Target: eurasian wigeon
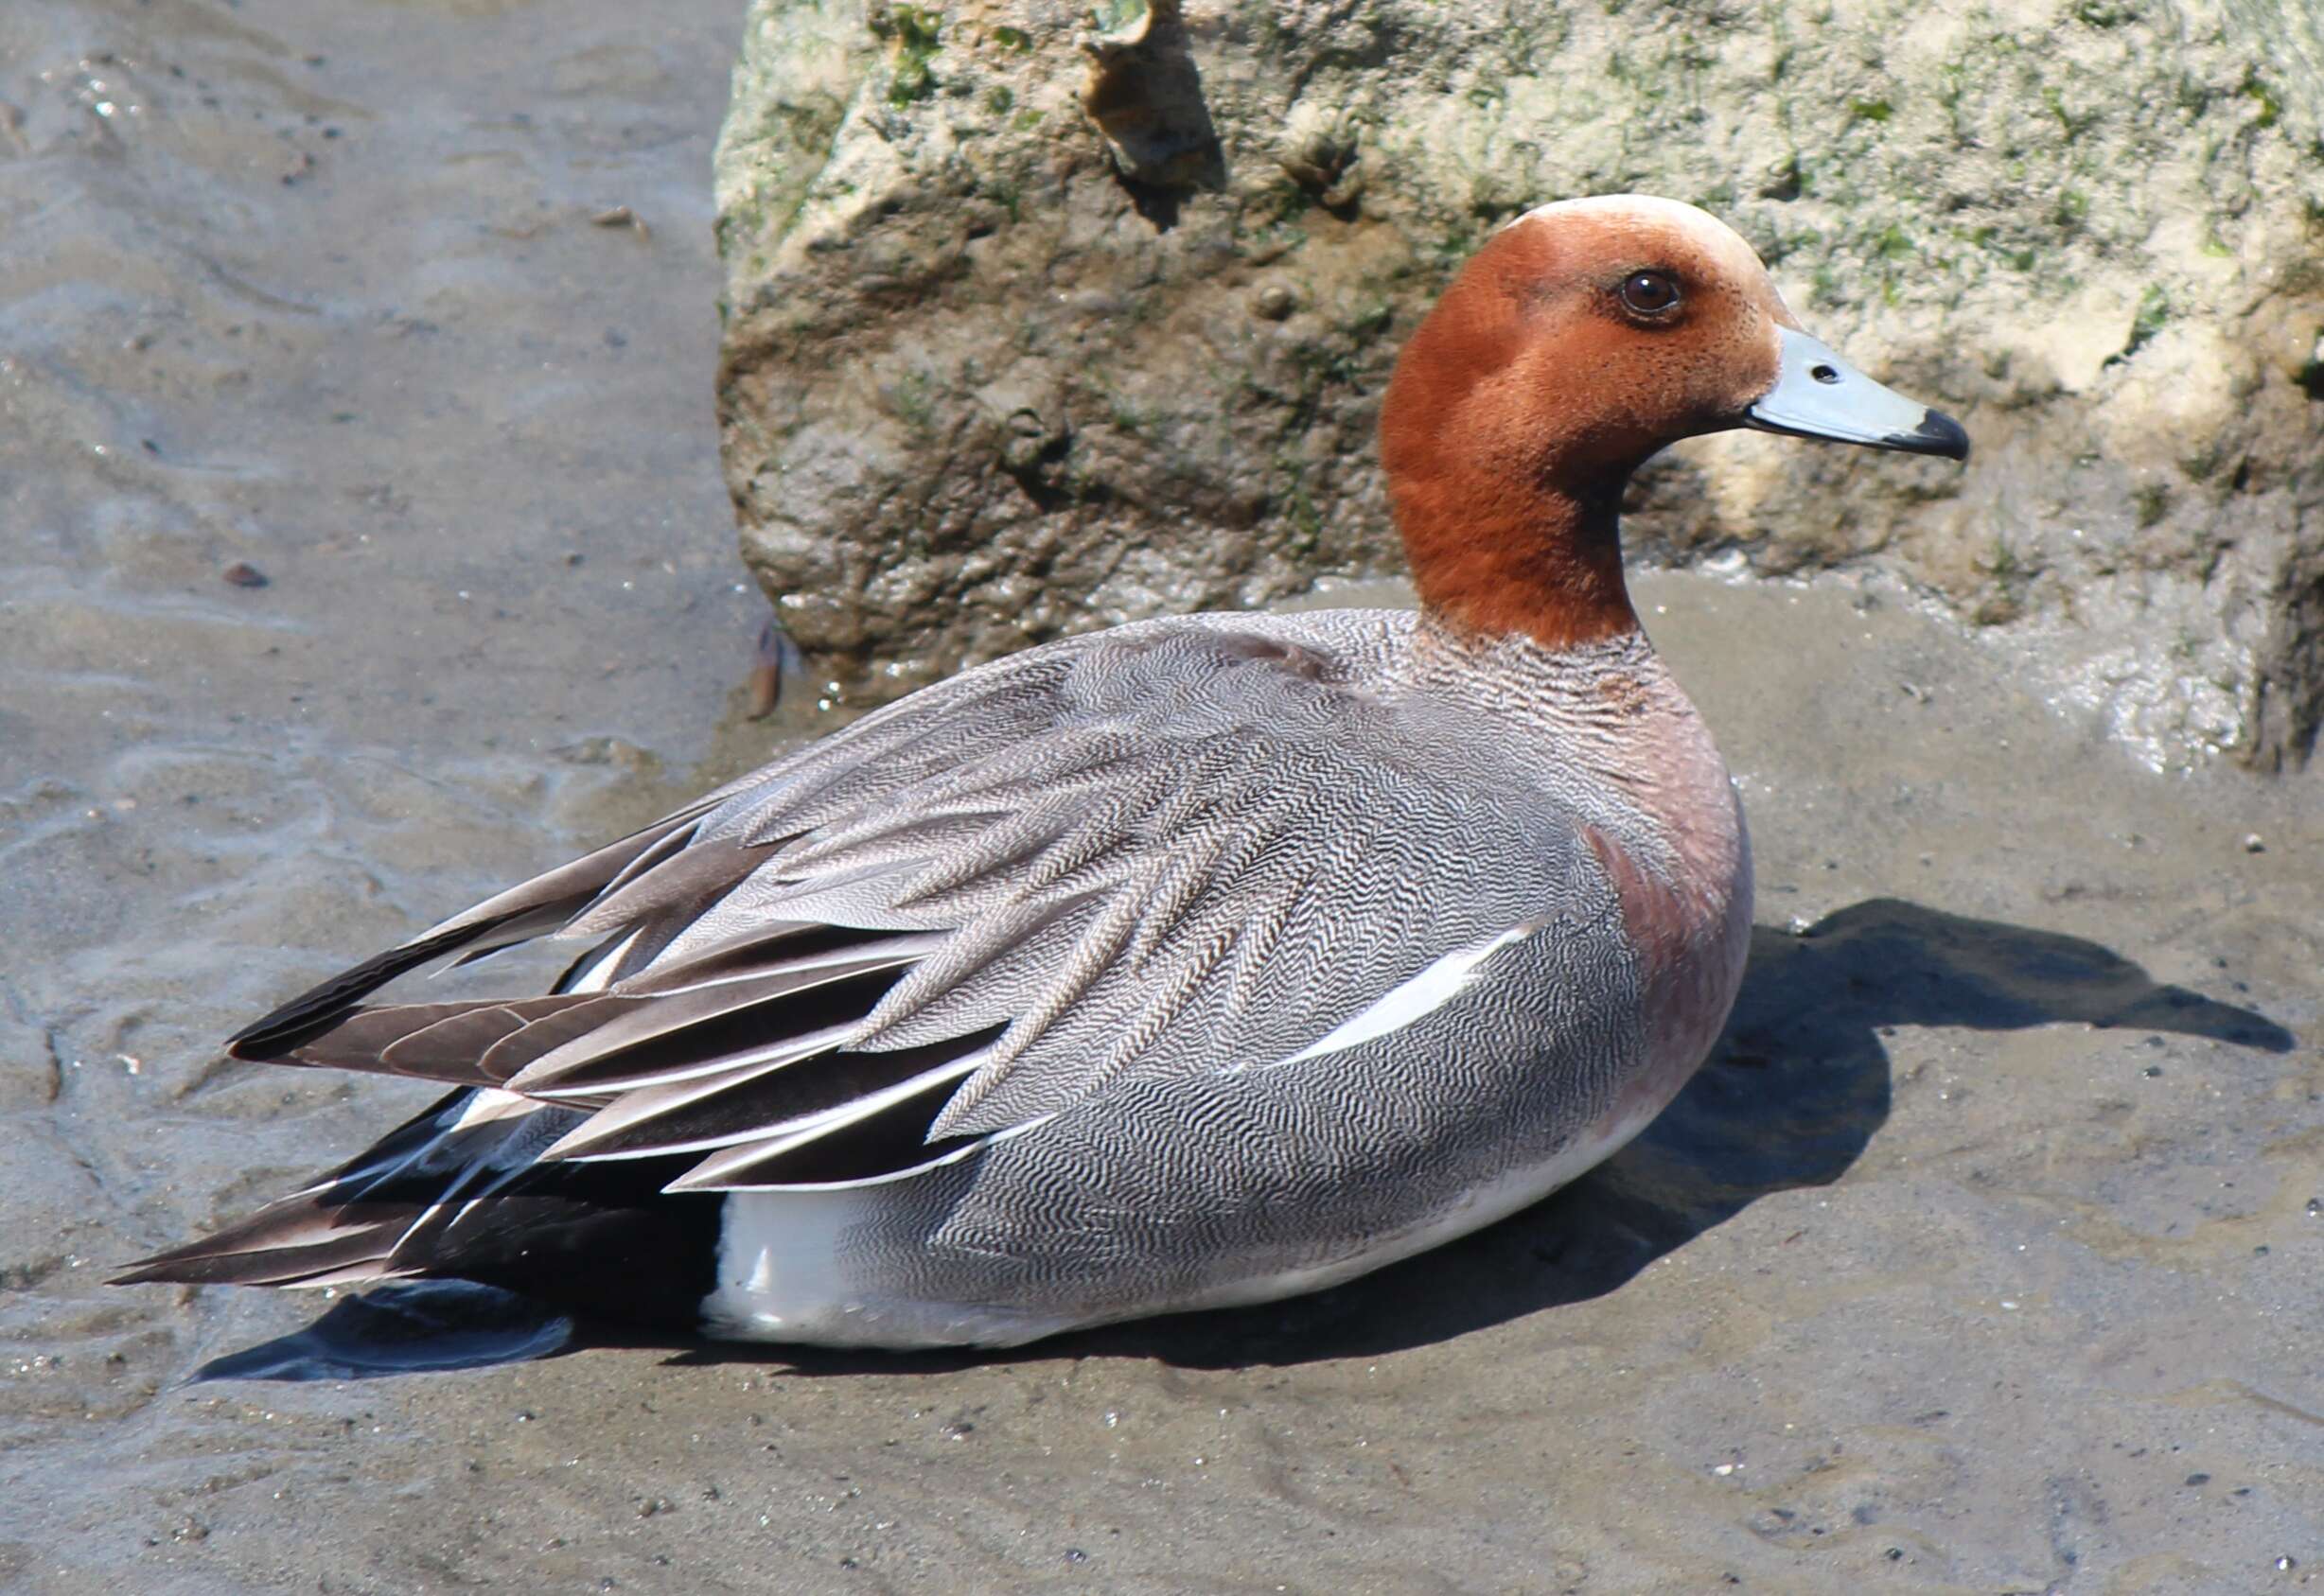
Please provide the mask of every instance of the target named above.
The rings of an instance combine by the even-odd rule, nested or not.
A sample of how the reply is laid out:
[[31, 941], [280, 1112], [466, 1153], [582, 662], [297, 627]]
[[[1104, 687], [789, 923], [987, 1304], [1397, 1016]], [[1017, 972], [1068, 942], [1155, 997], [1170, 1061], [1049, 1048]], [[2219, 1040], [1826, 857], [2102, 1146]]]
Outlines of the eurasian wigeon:
[[[124, 1279], [319, 1287], [420, 1275], [478, 1280], [569, 1306], [753, 1340], [890, 1346], [1011, 1343], [1129, 1317], [1275, 1299], [1343, 1281], [1496, 1220], [1590, 1169], [1646, 1126], [1705, 1058], [1738, 990], [1752, 915], [1752, 868], [1741, 807], [1709, 732], [1642, 632], [1623, 582], [1616, 508], [1632, 470], [1675, 439], [1740, 427], [1964, 458], [1958, 424], [1864, 377], [1800, 329], [1750, 246], [1708, 214], [1666, 200], [1613, 196], [1542, 205], [1502, 229], [1464, 269], [1403, 350], [1381, 413], [1383, 466], [1421, 608], [1170, 617], [1058, 641], [969, 671], [877, 711], [622, 840], [490, 899], [295, 998], [231, 1041], [236, 1057], [426, 1077], [455, 1090], [336, 1173], [218, 1234], [139, 1265]], [[587, 944], [550, 993], [494, 1001], [363, 1006], [366, 994], [414, 967], [549, 935]]]

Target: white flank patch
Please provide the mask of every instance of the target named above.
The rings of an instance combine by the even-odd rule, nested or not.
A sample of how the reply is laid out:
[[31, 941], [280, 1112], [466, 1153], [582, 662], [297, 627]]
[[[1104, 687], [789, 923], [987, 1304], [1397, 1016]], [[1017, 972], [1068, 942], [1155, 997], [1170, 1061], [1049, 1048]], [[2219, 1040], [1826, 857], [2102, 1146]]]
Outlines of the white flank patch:
[[702, 1303], [701, 1314], [712, 1327], [750, 1339], [818, 1342], [825, 1324], [847, 1317], [836, 1257], [840, 1234], [854, 1216], [853, 1193], [768, 1191], [729, 1194], [722, 1205], [716, 1288]]
[[1294, 1063], [1350, 1048], [1406, 1027], [1457, 996], [1492, 954], [1542, 929], [1540, 921], [1528, 921], [1511, 928], [1480, 946], [1446, 956], [1383, 995], [1380, 1000], [1303, 1050], [1275, 1062], [1276, 1066]]
[[957, 1305], [867, 1295], [845, 1279], [839, 1259], [845, 1232], [880, 1200], [876, 1188], [748, 1190], [729, 1194], [722, 1211], [716, 1288], [699, 1308], [707, 1327], [729, 1338], [819, 1345], [906, 1348], [957, 1345], [1015, 1345], [1073, 1327], [1087, 1318], [1038, 1314], [982, 1305]]

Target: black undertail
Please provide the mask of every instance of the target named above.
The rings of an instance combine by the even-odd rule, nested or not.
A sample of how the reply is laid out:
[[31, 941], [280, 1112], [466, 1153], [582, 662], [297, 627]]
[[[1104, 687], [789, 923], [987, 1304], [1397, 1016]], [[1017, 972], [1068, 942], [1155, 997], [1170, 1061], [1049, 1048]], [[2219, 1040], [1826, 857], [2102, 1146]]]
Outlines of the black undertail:
[[[560, 1307], [633, 1323], [692, 1328], [701, 1301], [714, 1289], [723, 1197], [717, 1194], [664, 1194], [660, 1187], [686, 1166], [686, 1159], [585, 1164], [533, 1161], [518, 1138], [537, 1144], [551, 1128], [519, 1118], [451, 1131], [470, 1095], [460, 1090], [406, 1123], [332, 1176], [208, 1236], [140, 1261], [114, 1283], [170, 1282], [208, 1285], [317, 1286], [404, 1278], [465, 1279], [511, 1290]], [[579, 1117], [550, 1110], [551, 1117], [567, 1122]]]

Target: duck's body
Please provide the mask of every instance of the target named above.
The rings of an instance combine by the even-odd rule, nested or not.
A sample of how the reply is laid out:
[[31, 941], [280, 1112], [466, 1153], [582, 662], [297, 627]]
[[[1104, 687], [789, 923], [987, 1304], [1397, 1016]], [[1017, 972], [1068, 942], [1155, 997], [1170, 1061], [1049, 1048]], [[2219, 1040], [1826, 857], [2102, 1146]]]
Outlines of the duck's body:
[[[1012, 858], [973, 890], [985, 905], [961, 938], [1014, 921], [1065, 855], [1125, 844], [1084, 879], [1101, 887], [1053, 938], [1022, 939], [977, 978], [1018, 992], [1015, 1012], [1067, 1010], [1021, 1054], [949, 1106], [939, 1129], [978, 1137], [932, 1169], [866, 1186], [730, 1194], [708, 1321], [729, 1335], [829, 1342], [1005, 1343], [1136, 1314], [1268, 1300], [1347, 1278], [1514, 1211], [1583, 1171], [1640, 1131], [1694, 1069], [1732, 1002], [1749, 929], [1749, 870], [1734, 793], [1699, 723], [1644, 645], [1603, 645], [1585, 665], [1527, 644], [1447, 637], [1409, 614], [1348, 611], [1285, 617], [1203, 617], [1148, 623], [1059, 645], [971, 675], [944, 695], [971, 703], [996, 686], [1015, 699], [998, 743], [1013, 760], [1065, 738], [1129, 749], [1129, 763], [1097, 780], [1121, 819]], [[1625, 714], [1650, 720], [1668, 761], [1635, 769]], [[1681, 890], [1681, 849], [1714, 854], [1699, 894]], [[886, 885], [849, 919], [905, 922]], [[924, 728], [953, 718], [942, 702], [898, 719]], [[1198, 813], [1184, 812], [1189, 772], [1214, 796]], [[768, 800], [748, 792], [728, 801], [741, 818]]]
[[[1268, 1300], [1344, 1280], [1512, 1213], [1592, 1166], [1641, 1131], [1702, 1061], [1734, 1001], [1749, 935], [1752, 882], [1740, 807], [1705, 728], [1651, 650], [1621, 594], [1611, 497], [1652, 424], [1597, 462], [1550, 431], [1479, 500], [1464, 438], [1494, 423], [1468, 400], [1523, 363], [1487, 360], [1466, 384], [1443, 377], [1484, 334], [1458, 289], [1417, 337], [1388, 403], [1388, 463], [1424, 609], [1158, 620], [1047, 645], [914, 694], [610, 848], [500, 896], [298, 1000], [235, 1039], [241, 1055], [425, 1076], [463, 1089], [333, 1177], [224, 1233], [144, 1265], [134, 1277], [316, 1285], [417, 1274], [462, 1276], [737, 1338], [870, 1345], [1005, 1344], [1136, 1315]], [[554, 993], [499, 1003], [356, 1008], [366, 992], [420, 963], [554, 932], [593, 942]], [[1530, 526], [1557, 578], [1511, 594], [1508, 562], [1424, 556], [1462, 517]], [[1774, 331], [1739, 379], [1738, 412], [1776, 383]]]

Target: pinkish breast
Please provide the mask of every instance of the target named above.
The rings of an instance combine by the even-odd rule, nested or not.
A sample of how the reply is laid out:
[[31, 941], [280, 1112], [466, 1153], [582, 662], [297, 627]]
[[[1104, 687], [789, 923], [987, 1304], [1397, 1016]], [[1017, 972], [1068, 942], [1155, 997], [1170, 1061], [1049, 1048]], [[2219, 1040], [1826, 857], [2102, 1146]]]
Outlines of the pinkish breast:
[[1680, 1090], [1715, 1043], [1736, 996], [1749, 942], [1752, 898], [1750, 853], [1739, 799], [1706, 726], [1640, 630], [1560, 650], [1542, 647], [1529, 639], [1483, 636], [1422, 614], [1406, 665], [1422, 690], [1488, 707], [1508, 731], [1508, 745], [1537, 762], [1538, 780], [1573, 814], [1621, 904], [1625, 932], [1641, 962], [1646, 1065], [1630, 1079], [1603, 1128], [1617, 1145]]
[[1597, 773], [1639, 809], [1645, 825], [1627, 839], [1595, 825], [1581, 828], [1621, 903], [1626, 931], [1640, 958], [1648, 1064], [1626, 1085], [1612, 1116], [1623, 1119], [1657, 1112], [1683, 1086], [1716, 1042], [1736, 996], [1748, 950], [1752, 904], [1750, 847], [1739, 798], [1701, 719], [1674, 681], [1650, 657], [1606, 677], [1598, 689], [1607, 712], [1620, 721], [1619, 734], [1591, 740]]

